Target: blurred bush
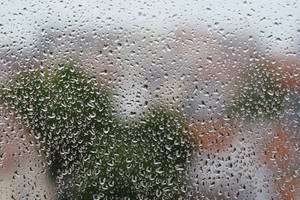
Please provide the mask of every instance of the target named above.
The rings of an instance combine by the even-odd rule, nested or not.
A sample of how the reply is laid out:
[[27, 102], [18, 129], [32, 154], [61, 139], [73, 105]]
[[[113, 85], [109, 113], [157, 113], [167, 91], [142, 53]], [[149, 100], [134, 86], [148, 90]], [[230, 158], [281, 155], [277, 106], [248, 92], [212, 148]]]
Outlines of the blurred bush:
[[235, 84], [237, 88], [237, 91], [234, 97], [231, 105], [229, 105], [230, 109], [229, 109], [233, 116], [239, 116], [249, 120], [254, 120], [262, 118], [276, 118], [280, 112], [282, 112], [284, 105], [284, 98], [287, 93], [280, 81], [276, 75], [275, 71], [266, 63], [261, 63], [257, 62], [253, 64], [255, 65], [250, 65], [248, 69], [242, 73], [236, 79]]
[[92, 199], [97, 197], [101, 199], [112, 199], [128, 197], [132, 199], [142, 198], [159, 199], [163, 198], [170, 199], [177, 199], [183, 194], [184, 182], [184, 170], [192, 150], [184, 120], [180, 114], [164, 106], [158, 106], [152, 109], [143, 118], [129, 124], [120, 120], [113, 111], [112, 104], [112, 96], [109, 90], [99, 81], [91, 77], [83, 71], [71, 64], [65, 64], [52, 71], [46, 69], [28, 69], [21, 72], [1, 87], [1, 101], [9, 106], [16, 114], [21, 116], [24, 122], [39, 146], [49, 165], [49, 172], [57, 184], [60, 199]]

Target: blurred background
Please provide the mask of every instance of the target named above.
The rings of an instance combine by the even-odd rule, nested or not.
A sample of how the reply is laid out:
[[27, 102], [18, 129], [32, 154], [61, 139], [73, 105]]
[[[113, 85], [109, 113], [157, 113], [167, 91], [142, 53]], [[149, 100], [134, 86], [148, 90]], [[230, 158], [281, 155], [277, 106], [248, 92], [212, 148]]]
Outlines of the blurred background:
[[[117, 116], [127, 124], [143, 117], [145, 112], [157, 104], [166, 105], [183, 114], [192, 138], [193, 150], [185, 175], [187, 182], [183, 198], [192, 199], [300, 199], [299, 161], [300, 127], [300, 2], [272, 0], [268, 1], [179, 1], [137, 1], [133, 0], [121, 1], [52, 1], [24, 0], [18, 1], [0, 0], [0, 83], [4, 85], [23, 71], [34, 69], [54, 68], [63, 63], [73, 63], [92, 77], [102, 82], [112, 92], [112, 107]], [[1, 99], [0, 112], [0, 199], [57, 199], [57, 185], [47, 173], [47, 166], [40, 147], [31, 136], [31, 127], [26, 126], [22, 118], [5, 103]]]

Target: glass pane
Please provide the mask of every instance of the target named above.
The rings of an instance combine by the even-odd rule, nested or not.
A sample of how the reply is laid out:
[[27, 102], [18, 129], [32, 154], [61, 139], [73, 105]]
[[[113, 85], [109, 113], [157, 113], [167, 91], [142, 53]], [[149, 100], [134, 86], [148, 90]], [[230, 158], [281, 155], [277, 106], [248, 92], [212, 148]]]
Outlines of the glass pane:
[[17, 2], [2, 0], [0, 4], [0, 199], [192, 199], [281, 199], [296, 200], [300, 198], [299, 162], [300, 124], [300, 1], [290, 1], [178, 1], [57, 1], [22, 0]]

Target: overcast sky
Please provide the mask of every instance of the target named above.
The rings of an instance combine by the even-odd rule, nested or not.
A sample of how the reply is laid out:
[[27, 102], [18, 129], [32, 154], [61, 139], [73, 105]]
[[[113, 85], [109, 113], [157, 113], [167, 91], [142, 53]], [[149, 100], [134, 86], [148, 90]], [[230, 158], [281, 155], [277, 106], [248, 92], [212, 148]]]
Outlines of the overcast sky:
[[183, 26], [193, 26], [206, 27], [209, 25], [216, 29], [232, 32], [238, 35], [249, 34], [253, 34], [258, 37], [261, 43], [269, 47], [274, 51], [295, 52], [300, 39], [300, 0], [294, 0], [290, 1], [286, 0], [253, 0], [249, 1], [237, 0], [230, 0], [226, 1], [222, 0], [192, 0], [188, 1], [184, 0], [163, 1], [155, 0], [136, 1], [132, 0], [114, 0], [92, 1], [74, 0], [70, 1], [62, 0], [43, 1], [35, 0], [0, 0], [0, 45], [14, 44], [18, 49], [21, 45], [27, 47], [40, 32], [41, 28], [48, 25], [62, 27], [67, 24], [76, 27], [81, 26], [80, 30], [89, 30], [122, 26], [128, 29], [138, 29], [142, 27], [148, 28], [160, 34], [166, 34], [176, 25]]

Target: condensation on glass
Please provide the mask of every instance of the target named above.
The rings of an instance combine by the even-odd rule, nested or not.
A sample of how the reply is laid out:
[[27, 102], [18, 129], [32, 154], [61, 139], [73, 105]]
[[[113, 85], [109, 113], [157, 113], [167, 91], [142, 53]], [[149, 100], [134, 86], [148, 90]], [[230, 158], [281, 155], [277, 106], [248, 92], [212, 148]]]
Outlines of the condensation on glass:
[[288, 1], [218, 1], [136, 1], [132, 0], [92, 1], [55, 1], [22, 0], [17, 2], [2, 0], [0, 4], [0, 200], [13, 199], [196, 199], [273, 199], [300, 200], [299, 162], [300, 124], [300, 2], [296, 0]]

